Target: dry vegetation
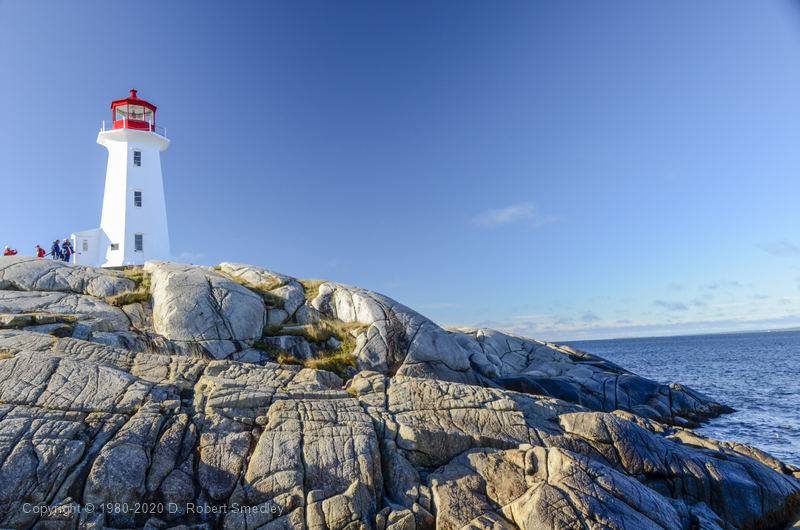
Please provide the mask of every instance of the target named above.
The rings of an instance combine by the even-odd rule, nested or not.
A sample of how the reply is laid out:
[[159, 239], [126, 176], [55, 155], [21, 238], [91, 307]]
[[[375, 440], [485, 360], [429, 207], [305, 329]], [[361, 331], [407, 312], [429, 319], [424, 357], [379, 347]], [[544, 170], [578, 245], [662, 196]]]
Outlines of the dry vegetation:
[[346, 322], [331, 320], [323, 320], [321, 321], [304, 325], [298, 328], [286, 329], [281, 329], [274, 335], [291, 335], [303, 337], [308, 341], [314, 343], [325, 342], [332, 337], [336, 338], [339, 342], [344, 342], [353, 338], [351, 332], [355, 330], [362, 330], [369, 326], [355, 322]]
[[73, 326], [69, 325], [63, 325], [47, 333], [50, 335], [57, 338], [70, 337], [72, 336], [74, 330]]
[[[221, 273], [227, 278], [262, 296], [268, 309], [283, 309], [285, 300], [269, 292], [281, 286], [281, 282], [276, 278], [271, 276], [268, 280], [262, 282], [257, 285], [251, 283], [241, 278], [224, 273]], [[215, 269], [220, 270], [220, 266], [216, 266]]]
[[305, 294], [305, 299], [309, 301], [313, 300], [319, 293], [319, 286], [323, 284], [328, 282], [324, 280], [303, 280], [297, 279], [296, 281], [300, 283], [303, 286]]
[[135, 282], [134, 290], [103, 299], [108, 303], [114, 306], [120, 307], [126, 305], [139, 302], [149, 302], [151, 298], [150, 288], [151, 286], [150, 279], [150, 275], [145, 271], [143, 267], [136, 267], [132, 269], [125, 269], [123, 274]]
[[[288, 329], [277, 326], [269, 326], [264, 328], [264, 336], [275, 336], [286, 335], [299, 336], [322, 349], [320, 358], [303, 361], [297, 359], [284, 350], [271, 344], [258, 342], [253, 346], [266, 352], [275, 360], [281, 364], [291, 364], [300, 365], [314, 369], [331, 371], [344, 379], [348, 379], [347, 369], [351, 366], [357, 368], [356, 360], [353, 354], [356, 344], [356, 340], [351, 332], [369, 327], [361, 323], [325, 320], [318, 322], [304, 325], [298, 328]], [[337, 348], [332, 348], [327, 342], [332, 336], [341, 342]]]
[[[258, 285], [251, 283], [240, 277], [231, 275], [222, 271], [222, 275], [239, 284], [259, 294], [263, 295], [268, 294], [268, 292], [281, 286], [281, 282], [277, 278], [270, 276], [269, 279], [261, 281]], [[217, 267], [213, 267], [217, 270], [221, 270]]]
[[337, 374], [345, 380], [349, 379], [347, 372], [348, 367], [358, 368], [355, 358], [352, 353], [355, 346], [355, 340], [351, 339], [342, 343], [339, 348], [327, 352], [322, 358], [309, 360], [304, 363], [304, 366], [315, 369], [329, 371]]
[[279, 309], [283, 309], [284, 307], [285, 300], [282, 298], [269, 292], [265, 292], [263, 295], [264, 301], [266, 305], [268, 310], [276, 308]]

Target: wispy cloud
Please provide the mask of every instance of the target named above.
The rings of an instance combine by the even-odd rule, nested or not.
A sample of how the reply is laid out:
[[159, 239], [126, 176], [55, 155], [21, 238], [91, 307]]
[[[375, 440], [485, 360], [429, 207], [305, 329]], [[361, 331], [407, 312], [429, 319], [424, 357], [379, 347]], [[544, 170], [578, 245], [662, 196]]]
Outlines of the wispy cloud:
[[471, 223], [477, 226], [488, 228], [493, 228], [508, 224], [528, 221], [532, 227], [538, 227], [561, 220], [563, 219], [558, 216], [542, 215], [538, 210], [535, 204], [528, 202], [517, 203], [503, 208], [494, 208], [488, 209], [480, 213], [471, 219]]
[[782, 239], [774, 242], [756, 245], [760, 248], [771, 255], [781, 257], [787, 257], [800, 256], [800, 248], [786, 239]]
[[510, 318], [519, 319], [524, 319], [537, 318], [546, 317], [549, 315], [545, 314], [542, 314], [538, 315], [529, 315], [513, 316]]
[[599, 317], [590, 312], [588, 312], [581, 317], [581, 321], [585, 322], [587, 323], [600, 321]]
[[187, 251], [182, 251], [179, 255], [171, 257], [171, 260], [180, 263], [187, 263], [185, 262], [194, 263], [199, 261], [206, 256], [202, 253], [194, 253]]
[[678, 284], [677, 284], [673, 282], [669, 284], [668, 288], [674, 291], [680, 291], [683, 289], [682, 285]]
[[701, 289], [711, 290], [715, 290], [723, 288], [741, 288], [745, 286], [738, 281], [721, 280], [707, 285], [701, 286]]
[[672, 302], [660, 300], [654, 300], [653, 305], [659, 306], [671, 311], [683, 311], [688, 310], [688, 306], [680, 302]]

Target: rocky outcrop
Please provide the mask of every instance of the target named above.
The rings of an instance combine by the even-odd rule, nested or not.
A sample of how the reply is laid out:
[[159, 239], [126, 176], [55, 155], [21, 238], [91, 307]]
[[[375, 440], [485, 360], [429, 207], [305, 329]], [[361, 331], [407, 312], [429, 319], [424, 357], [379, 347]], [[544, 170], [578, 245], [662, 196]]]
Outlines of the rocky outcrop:
[[[792, 476], [797, 470], [750, 446], [712, 440], [680, 426], [680, 415], [696, 420], [721, 411], [711, 399], [676, 385], [664, 386], [638, 377], [602, 359], [564, 347], [486, 330], [443, 329], [406, 307], [376, 293], [325, 282], [310, 302], [295, 279], [256, 267], [224, 263], [219, 269], [150, 262], [153, 301], [115, 308], [83, 290], [64, 289], [25, 270], [25, 261], [11, 260], [18, 279], [0, 289], [0, 313], [10, 317], [0, 331], [0, 527], [20, 530], [167, 529], [461, 530], [567, 528], [714, 530], [784, 529], [800, 516], [800, 483]], [[298, 336], [261, 337], [270, 300], [281, 299], [286, 323], [308, 318], [361, 322], [365, 329], [352, 327], [360, 371], [347, 382], [330, 372], [272, 362], [269, 348], [312, 347]], [[58, 265], [58, 276], [71, 279], [71, 265]]]
[[[704, 515], [719, 522], [718, 528], [778, 528], [798, 515], [800, 508], [800, 486], [797, 481], [742, 452], [704, 442], [702, 451], [683, 442], [694, 433], [683, 429], [674, 429], [623, 412], [618, 414], [597, 413], [557, 400], [465, 385], [401, 377], [381, 381], [381, 375], [361, 373], [350, 385], [378, 423], [384, 455], [387, 494], [393, 501], [408, 508], [432, 504], [438, 528], [561, 528], [569, 521], [577, 528], [591, 520], [602, 519], [606, 528], [689, 528]], [[424, 482], [414, 470], [433, 471]]]
[[61, 292], [23, 291], [0, 290], [0, 310], [7, 314], [32, 314], [37, 315], [42, 313], [55, 316], [67, 316], [74, 321], [84, 321], [97, 323], [104, 331], [115, 330], [127, 330], [130, 325], [129, 321], [122, 310], [112, 306], [100, 299], [94, 297]]
[[493, 380], [504, 388], [536, 395], [551, 396], [598, 411], [610, 412], [616, 410], [631, 411], [640, 416], [678, 425], [695, 426], [702, 420], [733, 410], [715, 402], [709, 397], [677, 384], [665, 385], [640, 377], [604, 359], [570, 348], [488, 329], [451, 328], [446, 328], [468, 355], [471, 363], [477, 372]]
[[113, 296], [133, 289], [135, 283], [118, 272], [92, 268], [75, 266], [60, 261], [21, 256], [10, 256], [0, 261], [0, 290], [12, 289], [27, 291], [69, 292], [88, 295], [101, 298]]
[[229, 277], [237, 279], [246, 284], [254, 288], [264, 290], [270, 290], [284, 285], [292, 281], [291, 277], [269, 270], [254, 266], [225, 262], [219, 265], [220, 272]]
[[199, 267], [160, 262], [148, 262], [145, 269], [150, 273], [152, 286], [154, 326], [156, 331], [167, 339], [181, 341], [206, 341], [210, 340], [241, 341], [251, 340], [260, 337], [266, 322], [266, 308], [261, 297], [235, 282], [217, 274], [212, 268]]
[[463, 351], [444, 330], [425, 317], [385, 296], [369, 291], [339, 284], [325, 283], [320, 286], [318, 295], [311, 302], [313, 307], [323, 315], [347, 322], [357, 322], [370, 325], [365, 333], [359, 336], [354, 354], [361, 370], [373, 370], [392, 375], [396, 374], [423, 377], [475, 384], [477, 380]]

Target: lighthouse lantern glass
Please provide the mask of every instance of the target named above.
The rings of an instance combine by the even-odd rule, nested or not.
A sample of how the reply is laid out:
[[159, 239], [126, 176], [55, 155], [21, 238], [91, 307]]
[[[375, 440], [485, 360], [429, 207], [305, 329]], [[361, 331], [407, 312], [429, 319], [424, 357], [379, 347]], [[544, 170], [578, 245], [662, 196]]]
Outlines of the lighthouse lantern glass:
[[117, 129], [123, 128], [128, 129], [151, 131], [155, 131], [155, 108], [145, 101], [135, 97], [135, 93], [132, 93], [131, 98], [112, 102], [112, 108], [114, 123], [112, 128]]
[[153, 110], [140, 105], [120, 105], [115, 108], [117, 120], [124, 119], [153, 122]]

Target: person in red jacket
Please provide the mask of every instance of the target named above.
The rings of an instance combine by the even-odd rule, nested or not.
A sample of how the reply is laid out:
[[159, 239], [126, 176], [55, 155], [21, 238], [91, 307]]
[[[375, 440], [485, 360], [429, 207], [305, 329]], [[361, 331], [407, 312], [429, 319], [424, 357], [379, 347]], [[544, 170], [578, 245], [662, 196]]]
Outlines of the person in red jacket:
[[38, 245], [36, 245], [36, 251], [37, 257], [43, 258], [46, 254], [46, 251]]
[[15, 249], [11, 250], [9, 246], [7, 246], [5, 247], [4, 256], [12, 256], [17, 254], [17, 250]]

